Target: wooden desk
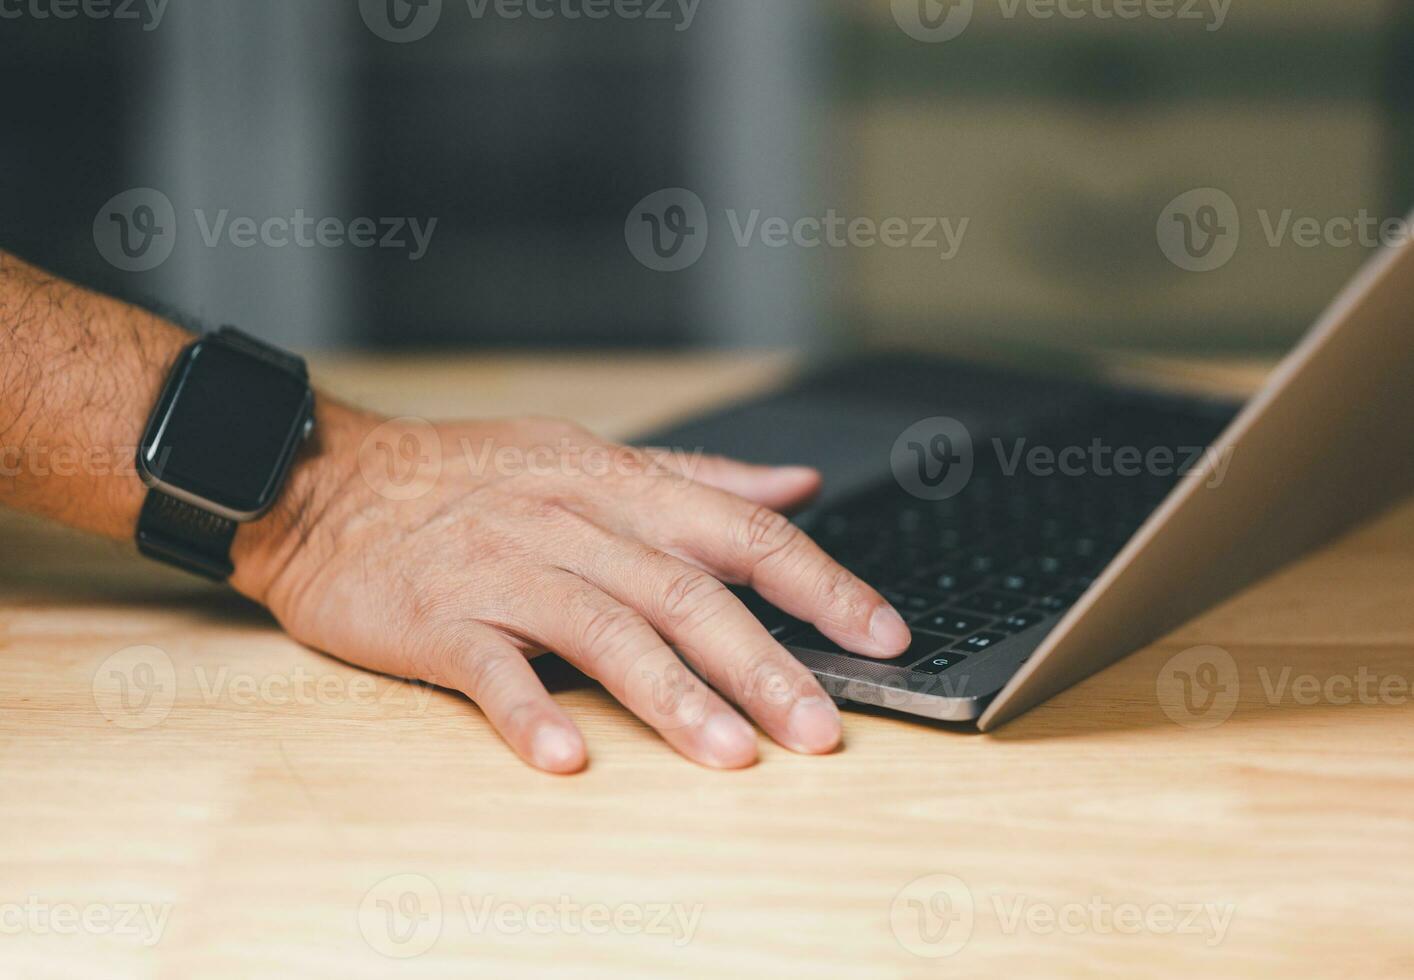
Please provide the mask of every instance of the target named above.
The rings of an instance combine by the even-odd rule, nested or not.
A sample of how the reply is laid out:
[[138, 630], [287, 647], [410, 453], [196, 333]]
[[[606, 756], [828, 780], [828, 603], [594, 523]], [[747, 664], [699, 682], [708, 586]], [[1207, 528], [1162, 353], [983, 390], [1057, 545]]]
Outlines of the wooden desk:
[[[1140, 975], [1414, 976], [1414, 728], [1408, 688], [1414, 661], [1414, 507], [1403, 507], [1205, 616], [987, 738], [901, 718], [848, 712], [844, 752], [805, 759], [764, 744], [761, 765], [742, 773], [710, 773], [684, 762], [598, 690], [559, 667], [549, 675], [590, 742], [593, 767], [579, 778], [549, 778], [520, 765], [464, 699], [364, 674], [291, 643], [256, 609], [134, 559], [123, 550], [6, 517], [0, 529], [0, 900], [0, 977], [442, 977], [533, 973], [733, 976]], [[387, 410], [409, 413], [563, 413], [620, 434], [764, 384], [785, 368], [781, 359], [608, 359], [325, 366], [327, 386]], [[1241, 687], [1232, 718], [1210, 729], [1172, 722], [1160, 695], [1170, 657], [1205, 643], [1232, 653]], [[1351, 682], [1373, 675], [1376, 704], [1339, 704]]]

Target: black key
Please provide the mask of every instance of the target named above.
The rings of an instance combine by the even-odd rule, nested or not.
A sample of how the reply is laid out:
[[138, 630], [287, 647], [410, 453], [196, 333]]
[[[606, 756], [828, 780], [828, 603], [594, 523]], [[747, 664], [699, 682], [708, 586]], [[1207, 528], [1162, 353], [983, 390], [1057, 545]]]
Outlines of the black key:
[[958, 637], [966, 636], [981, 629], [991, 621], [987, 618], [948, 610], [943, 610], [927, 614], [916, 621], [916, 626], [938, 633]]
[[797, 632], [808, 625], [773, 606], [753, 590], [734, 587], [731, 591], [777, 640], [790, 633]]
[[982, 652], [1007, 638], [1002, 634], [990, 632], [979, 632], [954, 645], [953, 650], [968, 653], [975, 653]]
[[980, 591], [956, 600], [954, 604], [960, 608], [993, 615], [1007, 615], [1025, 607], [1028, 603], [1027, 597], [1018, 595]]
[[981, 584], [980, 576], [961, 572], [945, 571], [919, 578], [917, 582], [927, 588], [945, 594], [958, 594], [975, 588]]
[[907, 591], [897, 590], [882, 590], [880, 594], [894, 606], [906, 619], [931, 610], [947, 599], [945, 595], [911, 589]]
[[967, 562], [968, 571], [981, 575], [993, 574], [1001, 567], [1002, 561], [997, 555], [986, 553], [980, 553], [970, 557]]
[[1049, 612], [1061, 612], [1070, 608], [1080, 596], [1076, 593], [1068, 592], [1060, 592], [1038, 599], [1034, 604], [1043, 610]]
[[1025, 596], [1036, 596], [1048, 594], [1057, 588], [1058, 582], [1054, 579], [1039, 575], [1020, 572], [1012, 572], [999, 577], [994, 587], [998, 590], [1009, 593], [1014, 593]]
[[931, 675], [939, 674], [967, 660], [966, 654], [947, 652], [924, 660], [911, 668], [915, 672]]
[[928, 656], [940, 653], [954, 641], [952, 637], [939, 635], [915, 628], [912, 632], [912, 641], [908, 649], [899, 658], [877, 661], [886, 664], [890, 664], [901, 667], [906, 667]]
[[993, 628], [1002, 631], [1013, 634], [1022, 632], [1037, 624], [1043, 618], [1041, 614], [1030, 611], [1020, 611], [1013, 614], [993, 624]]

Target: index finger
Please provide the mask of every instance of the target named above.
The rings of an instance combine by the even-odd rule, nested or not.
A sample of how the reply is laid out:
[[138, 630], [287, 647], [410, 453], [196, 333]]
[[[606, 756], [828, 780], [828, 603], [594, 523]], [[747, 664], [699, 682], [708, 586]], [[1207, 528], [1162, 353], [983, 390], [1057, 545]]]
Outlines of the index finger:
[[885, 658], [897, 657], [908, 648], [912, 636], [902, 617], [879, 593], [842, 566], [784, 516], [768, 508], [715, 489], [696, 485], [673, 490], [682, 495], [677, 505], [653, 510], [659, 547], [690, 561], [730, 583], [751, 586], [765, 599], [791, 615], [814, 624], [826, 636], [855, 653]]

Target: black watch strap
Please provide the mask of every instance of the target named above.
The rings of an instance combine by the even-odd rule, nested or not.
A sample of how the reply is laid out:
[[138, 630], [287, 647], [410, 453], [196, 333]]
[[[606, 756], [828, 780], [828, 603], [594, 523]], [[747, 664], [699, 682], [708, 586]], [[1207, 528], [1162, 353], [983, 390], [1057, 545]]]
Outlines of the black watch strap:
[[235, 571], [228, 552], [238, 527], [236, 522], [196, 507], [156, 490], [149, 490], [140, 514], [136, 538], [139, 551], [149, 557], [173, 564], [189, 572], [218, 581], [225, 581]]

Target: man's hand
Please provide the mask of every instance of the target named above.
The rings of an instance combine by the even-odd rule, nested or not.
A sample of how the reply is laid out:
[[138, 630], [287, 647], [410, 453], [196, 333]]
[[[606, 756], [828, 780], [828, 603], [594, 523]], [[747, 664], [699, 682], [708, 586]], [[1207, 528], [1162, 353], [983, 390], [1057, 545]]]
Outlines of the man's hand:
[[[910, 641], [906, 625], [881, 597], [832, 561], [777, 512], [810, 498], [820, 482], [812, 471], [764, 469], [722, 460], [654, 456], [609, 445], [565, 423], [536, 421], [448, 425], [386, 422], [320, 397], [315, 441], [296, 464], [273, 513], [240, 529], [233, 544], [234, 587], [268, 606], [296, 639], [353, 663], [462, 691], [476, 702], [521, 757], [546, 770], [571, 773], [585, 765], [585, 747], [577, 730], [540, 684], [526, 658], [552, 649], [597, 679], [686, 756], [709, 766], [744, 767], [756, 758], [754, 730], [726, 702], [731, 699], [781, 743], [802, 752], [828, 752], [840, 741], [839, 714], [812, 676], [762, 628], [720, 581], [750, 585], [767, 599], [858, 653], [883, 657], [899, 655]], [[0, 252], [0, 449], [7, 457], [130, 460], [159, 391], [190, 335], [148, 312], [90, 293]], [[132, 469], [19, 467], [0, 469], [0, 503], [129, 542], [147, 492]]]
[[811, 470], [759, 468], [721, 459], [674, 457], [615, 447], [568, 423], [546, 420], [434, 425], [385, 421], [327, 403], [320, 409], [318, 450], [298, 467], [277, 513], [240, 531], [234, 552], [237, 588], [268, 606], [294, 638], [355, 664], [456, 689], [474, 700], [521, 758], [548, 772], [574, 773], [587, 762], [583, 738], [532, 671], [527, 658], [551, 649], [597, 680], [685, 756], [707, 766], [735, 769], [756, 760], [755, 731], [728, 703], [730, 699], [780, 743], [802, 753], [829, 753], [842, 737], [838, 711], [813, 676], [766, 631], [721, 582], [746, 585], [856, 653], [897, 657], [911, 639], [903, 620], [878, 594], [833, 561], [779, 513], [811, 497], [820, 480]]

